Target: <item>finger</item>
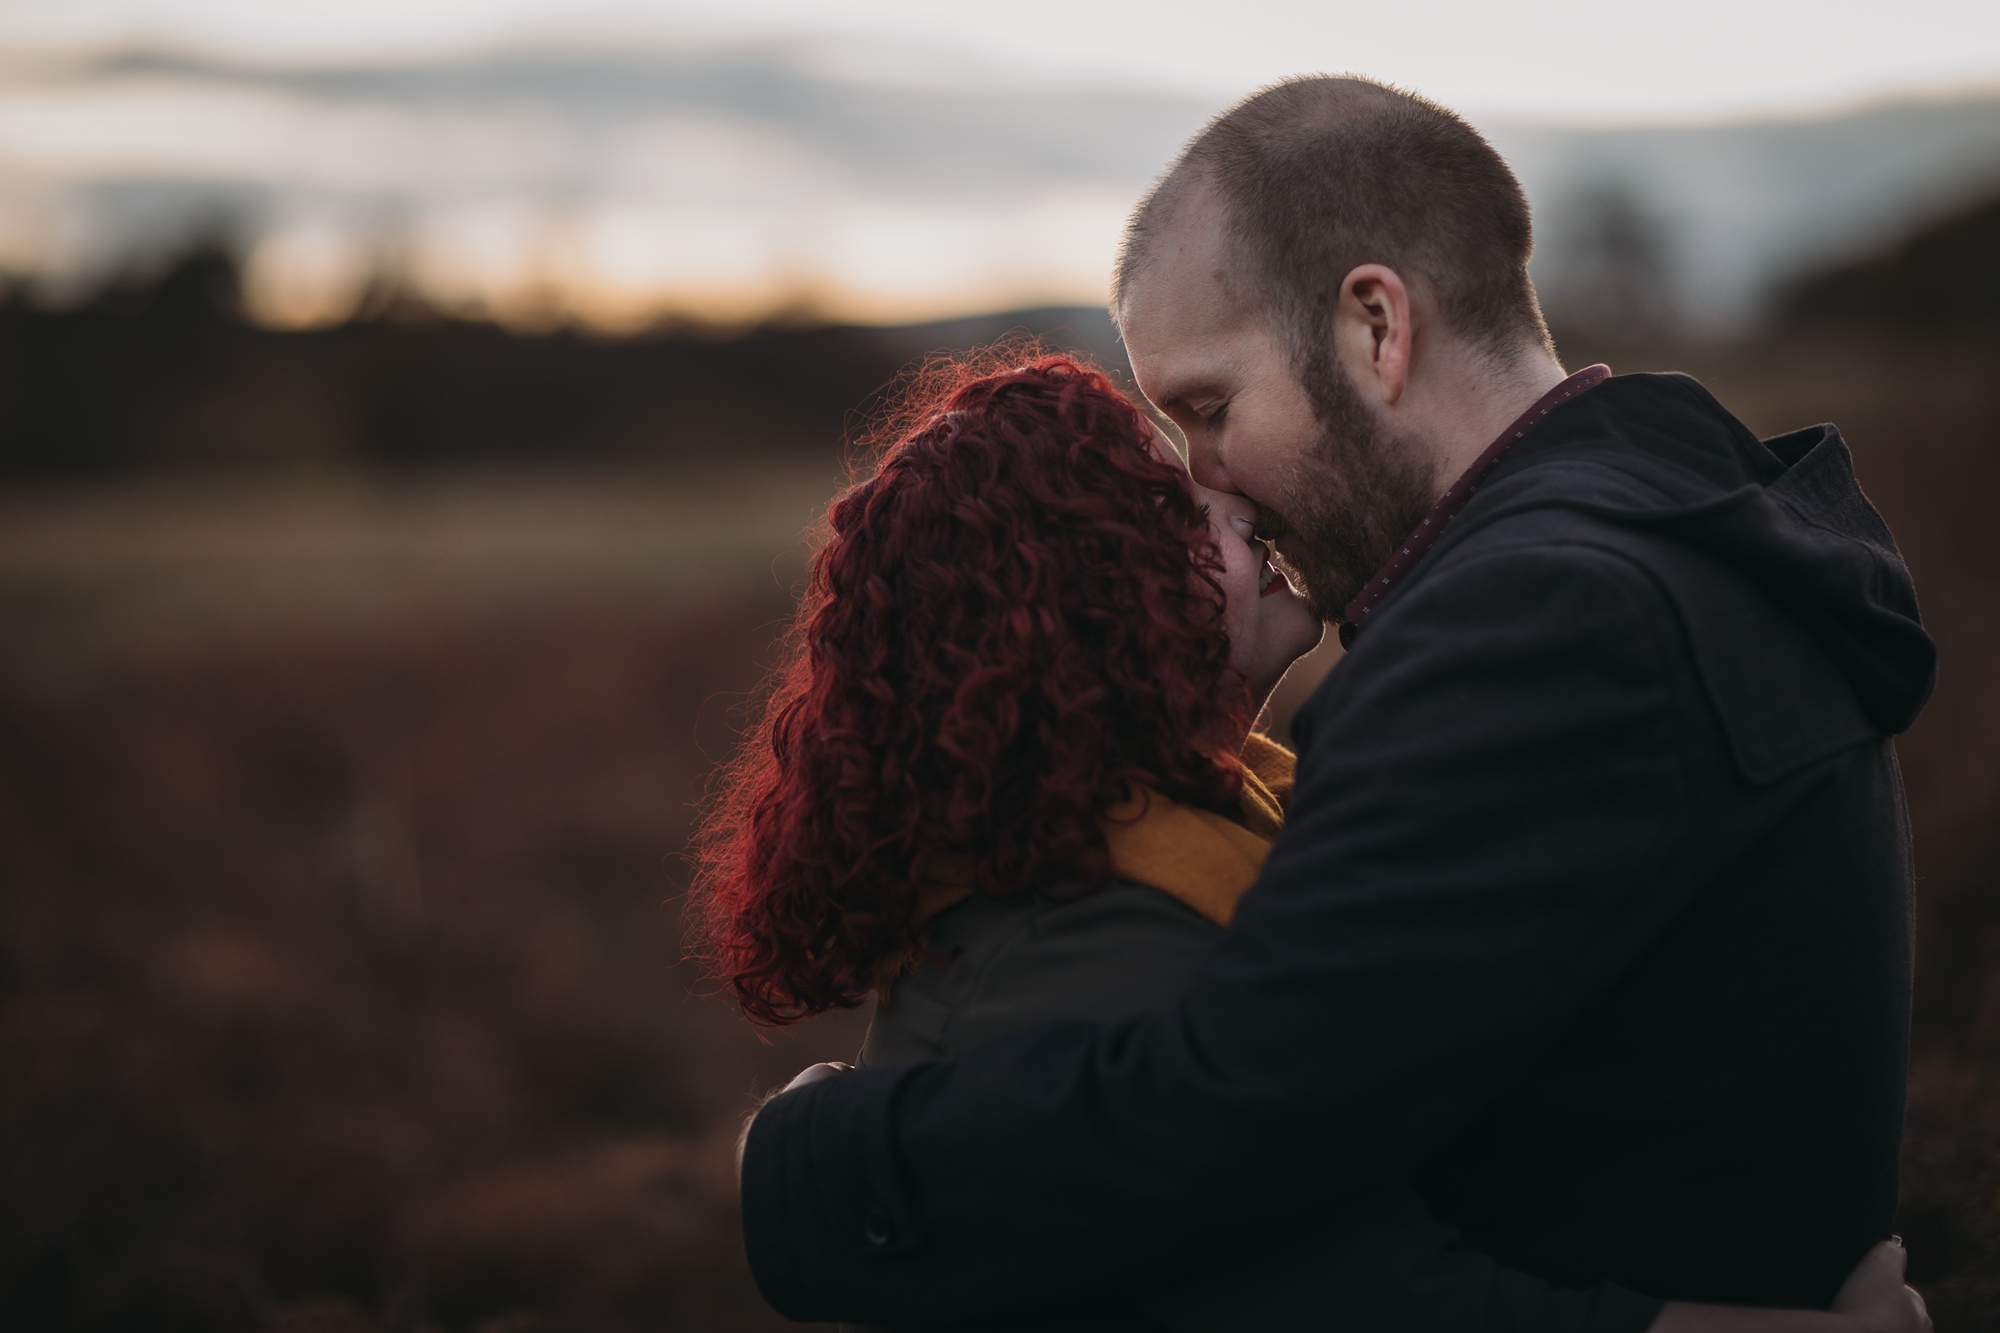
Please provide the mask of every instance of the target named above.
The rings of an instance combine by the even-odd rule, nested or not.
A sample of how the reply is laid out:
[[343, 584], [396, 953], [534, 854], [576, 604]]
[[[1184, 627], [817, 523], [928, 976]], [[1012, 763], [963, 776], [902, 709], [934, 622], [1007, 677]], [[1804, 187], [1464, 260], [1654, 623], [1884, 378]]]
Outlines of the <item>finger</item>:
[[808, 1067], [795, 1077], [783, 1090], [787, 1092], [818, 1083], [853, 1069], [852, 1065], [842, 1062], [822, 1062]]
[[1890, 1241], [1882, 1241], [1869, 1249], [1835, 1295], [1834, 1309], [1846, 1311], [1874, 1307], [1897, 1300], [1903, 1285], [1907, 1254], [1901, 1246]]
[[824, 1062], [807, 1067], [783, 1088], [774, 1093], [766, 1094], [758, 1106], [745, 1119], [737, 1138], [735, 1158], [738, 1176], [740, 1181], [751, 1129], [763, 1105], [785, 1093], [823, 1081], [840, 1073], [851, 1071], [855, 1067], [844, 1062]]
[[1907, 1271], [1908, 1255], [1900, 1236], [1893, 1236], [1872, 1248], [1870, 1257], [1875, 1258], [1891, 1272], [1899, 1283]]
[[1907, 1266], [1907, 1252], [1896, 1238], [1877, 1243], [1866, 1252], [1854, 1270], [1856, 1277], [1865, 1274], [1871, 1279], [1877, 1281], [1893, 1281], [1890, 1285], [1899, 1285]]

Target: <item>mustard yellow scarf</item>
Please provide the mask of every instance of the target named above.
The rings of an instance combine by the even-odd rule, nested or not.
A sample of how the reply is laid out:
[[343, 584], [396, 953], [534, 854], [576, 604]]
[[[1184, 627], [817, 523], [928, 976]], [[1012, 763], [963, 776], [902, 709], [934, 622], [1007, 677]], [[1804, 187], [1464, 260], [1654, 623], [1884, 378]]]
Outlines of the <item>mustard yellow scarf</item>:
[[[1282, 828], [1294, 785], [1295, 754], [1266, 736], [1252, 732], [1241, 751], [1245, 772], [1238, 818], [1184, 805], [1150, 789], [1139, 788], [1130, 798], [1110, 808], [1102, 822], [1111, 877], [1155, 888], [1176, 898], [1216, 924], [1227, 926], [1241, 897], [1257, 877], [1272, 842]], [[971, 858], [947, 854], [936, 856], [925, 865], [918, 920], [926, 921], [974, 892]]]

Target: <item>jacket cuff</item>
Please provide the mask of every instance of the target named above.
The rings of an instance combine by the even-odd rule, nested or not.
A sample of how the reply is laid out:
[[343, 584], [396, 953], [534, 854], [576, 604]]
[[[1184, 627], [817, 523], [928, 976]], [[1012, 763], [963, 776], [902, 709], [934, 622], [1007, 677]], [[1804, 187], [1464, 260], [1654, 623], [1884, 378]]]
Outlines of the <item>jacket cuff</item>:
[[885, 1070], [855, 1070], [782, 1095], [764, 1105], [753, 1120], [746, 1142], [740, 1184], [743, 1235], [751, 1272], [764, 1299], [781, 1314], [796, 1321], [823, 1321], [869, 1317], [860, 1307], [872, 1263], [916, 1251], [924, 1241], [922, 1222], [892, 1147], [894, 1105], [901, 1088], [923, 1065]]
[[1611, 1282], [1603, 1282], [1595, 1290], [1590, 1315], [1584, 1327], [1587, 1333], [1644, 1333], [1656, 1320], [1665, 1302]]
[[1645, 1333], [1657, 1317], [1665, 1302], [1608, 1281], [1583, 1289], [1561, 1288], [1517, 1270], [1496, 1268], [1489, 1296], [1485, 1333]]

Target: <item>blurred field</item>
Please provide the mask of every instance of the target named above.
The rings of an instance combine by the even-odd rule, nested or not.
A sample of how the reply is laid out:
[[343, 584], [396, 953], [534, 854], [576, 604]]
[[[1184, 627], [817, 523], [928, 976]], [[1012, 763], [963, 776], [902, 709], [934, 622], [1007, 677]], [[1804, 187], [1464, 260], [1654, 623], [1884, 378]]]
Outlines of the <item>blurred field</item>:
[[750, 1289], [735, 1239], [727, 1138], [752, 1092], [859, 1041], [851, 1018], [760, 1041], [678, 961], [677, 850], [708, 759], [721, 751], [800, 568], [796, 537], [833, 486], [830, 465], [686, 475], [502, 476], [400, 484], [288, 479], [10, 495], [0, 507], [0, 611], [6, 622], [0, 716], [0, 835], [6, 852], [3, 1152], [0, 1324], [13, 1328], [759, 1328], [777, 1324]]
[[[749, 1330], [779, 1326], [750, 1288], [736, 1237], [726, 1142], [747, 1099], [812, 1060], [851, 1054], [864, 1016], [846, 1015], [760, 1040], [679, 961], [679, 850], [706, 767], [723, 753], [803, 567], [797, 537], [836, 480], [830, 450], [764, 454], [756, 464], [390, 475], [300, 472], [135, 477], [0, 491], [0, 1062], [9, 1072], [0, 1105], [0, 1326], [29, 1329]], [[1918, 834], [1922, 951], [1904, 1229], [1942, 1330], [2000, 1327], [2000, 657], [2000, 563], [1987, 514], [2000, 487], [2000, 343], [1965, 337], [1932, 345], [1854, 339], [1716, 348], [1565, 348], [1569, 362], [1694, 371], [1762, 434], [1832, 418], [1848, 432], [1866, 485], [1902, 539], [1945, 657], [1938, 698], [1901, 747]]]

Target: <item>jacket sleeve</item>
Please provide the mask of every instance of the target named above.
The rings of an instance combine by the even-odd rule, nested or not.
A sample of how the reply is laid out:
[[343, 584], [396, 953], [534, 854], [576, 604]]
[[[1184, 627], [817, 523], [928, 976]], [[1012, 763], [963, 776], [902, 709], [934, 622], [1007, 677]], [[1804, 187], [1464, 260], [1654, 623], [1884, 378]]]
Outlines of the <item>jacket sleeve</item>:
[[1567, 1289], [1512, 1268], [1466, 1246], [1456, 1230], [1438, 1221], [1413, 1187], [1398, 1181], [1346, 1202], [1331, 1223], [1301, 1239], [1288, 1241], [1228, 1271], [1146, 1300], [1145, 1307], [1168, 1333], [1267, 1333], [1271, 1330], [1323, 1328], [1345, 1333], [1645, 1333], [1664, 1303], [1608, 1281], [1587, 1289]]
[[[1169, 1333], [1251, 1333], [1333, 1326], [1351, 1333], [1643, 1333], [1662, 1303], [1609, 1284], [1572, 1291], [1502, 1265], [1465, 1245], [1457, 1230], [1438, 1221], [1413, 1186], [1401, 1181], [1344, 1203], [1310, 1235], [1223, 1273], [1143, 1301], [1143, 1309], [1063, 1310], [1062, 1316], [1100, 1331], [1119, 1316], [1146, 1316]], [[1116, 882], [1077, 899], [1050, 901], [1029, 895], [1003, 902], [974, 898], [937, 921], [932, 947], [955, 957], [903, 979], [869, 1028], [867, 1066], [948, 1057], [1032, 1025], [1053, 1020], [1115, 1021], [1167, 1008], [1184, 993], [1223, 936], [1223, 931], [1163, 891]], [[1039, 1313], [1013, 1326], [1044, 1331], [1063, 1322]], [[926, 1052], [903, 1061], [881, 1058], [899, 1050]]]
[[966, 1321], [1165, 1289], [1306, 1232], [1332, 1201], [1393, 1179], [1450, 1140], [1525, 1071], [1648, 948], [1682, 908], [1661, 852], [1683, 833], [1670, 657], [1683, 653], [1658, 589], [1628, 560], [1590, 547], [1546, 545], [1488, 552], [1433, 571], [1379, 618], [1311, 703], [1292, 821], [1191, 992], [1170, 1011], [1113, 1025], [1049, 1024], [1002, 1039], [955, 1061], [849, 1074], [774, 1100], [751, 1127], [742, 1182], [745, 1240], [759, 1288], [788, 1317], [918, 1325]]

